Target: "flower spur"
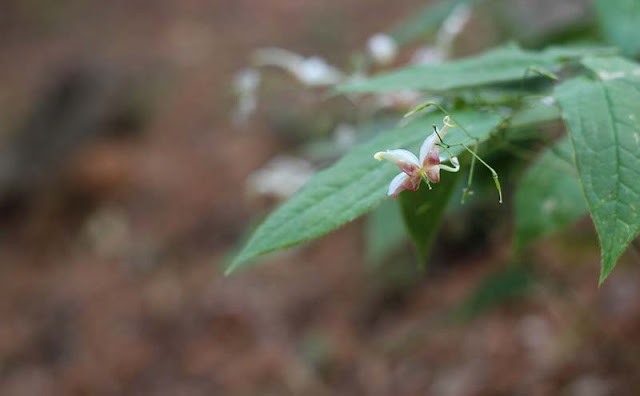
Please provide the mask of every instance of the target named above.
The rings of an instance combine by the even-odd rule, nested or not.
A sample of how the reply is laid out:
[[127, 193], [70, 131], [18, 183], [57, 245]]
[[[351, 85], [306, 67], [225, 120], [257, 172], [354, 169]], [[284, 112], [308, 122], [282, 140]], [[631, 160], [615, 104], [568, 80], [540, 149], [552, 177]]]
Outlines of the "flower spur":
[[440, 180], [440, 170], [451, 172], [457, 172], [461, 168], [457, 157], [451, 155], [448, 159], [453, 166], [449, 166], [441, 163], [447, 158], [440, 158], [439, 151], [441, 140], [447, 133], [449, 129], [456, 126], [451, 124], [449, 116], [445, 116], [443, 120], [444, 125], [439, 131], [434, 125], [434, 132], [426, 138], [419, 151], [419, 158], [409, 151], [402, 149], [394, 149], [383, 152], [378, 152], [374, 155], [374, 159], [381, 160], [385, 159], [395, 164], [400, 168], [402, 172], [392, 179], [387, 193], [395, 199], [403, 190], [416, 191], [419, 187], [421, 180], [425, 180], [430, 189], [430, 183], [438, 183]]

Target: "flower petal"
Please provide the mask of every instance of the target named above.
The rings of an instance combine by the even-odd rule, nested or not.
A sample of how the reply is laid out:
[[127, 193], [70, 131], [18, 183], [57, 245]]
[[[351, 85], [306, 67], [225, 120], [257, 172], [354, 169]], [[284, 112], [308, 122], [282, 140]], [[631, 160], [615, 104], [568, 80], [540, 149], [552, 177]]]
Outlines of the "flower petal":
[[[428, 160], [430, 164], [436, 164], [440, 162], [434, 158], [427, 158], [433, 155], [433, 150], [440, 141], [441, 143], [440, 139], [444, 139], [449, 129], [455, 127], [456, 125], [451, 123], [450, 117], [448, 115], [443, 118], [443, 127], [436, 132], [433, 133], [426, 138], [420, 150], [420, 157], [419, 159], [422, 166], [426, 166], [429, 164], [424, 160]], [[438, 152], [436, 148], [436, 156]]]
[[449, 159], [453, 167], [441, 164], [440, 165], [440, 169], [443, 170], [450, 172], [458, 172], [460, 169], [460, 165], [457, 157], [454, 156]]
[[322, 58], [313, 56], [305, 59], [299, 63], [297, 68], [294, 69], [294, 74], [303, 84], [311, 86], [328, 85], [337, 84], [342, 78], [342, 73], [337, 69], [329, 64]]
[[410, 177], [405, 173], [401, 173], [392, 179], [392, 180], [389, 186], [388, 193], [389, 196], [393, 195], [394, 197], [398, 195], [399, 193], [405, 189], [403, 185], [407, 179]]
[[424, 165], [425, 161], [439, 139], [438, 140], [438, 135], [434, 132], [426, 138], [422, 145], [420, 149], [420, 164]]
[[429, 153], [423, 165], [425, 167], [436, 165], [440, 164], [441, 161], [439, 155], [439, 146], [435, 145]]
[[412, 153], [406, 150], [400, 149], [395, 149], [393, 150], [388, 150], [385, 152], [379, 152], [374, 155], [374, 159], [380, 160], [385, 159], [395, 164], [405, 173], [410, 174], [421, 166], [419, 161], [417, 157]]
[[388, 35], [379, 33], [370, 38], [367, 43], [367, 49], [370, 55], [377, 64], [386, 65], [394, 60], [398, 51], [398, 45], [392, 37]]
[[435, 183], [439, 183], [440, 179], [440, 166], [438, 165], [434, 165], [426, 168], [426, 170], [427, 176], [430, 182]]

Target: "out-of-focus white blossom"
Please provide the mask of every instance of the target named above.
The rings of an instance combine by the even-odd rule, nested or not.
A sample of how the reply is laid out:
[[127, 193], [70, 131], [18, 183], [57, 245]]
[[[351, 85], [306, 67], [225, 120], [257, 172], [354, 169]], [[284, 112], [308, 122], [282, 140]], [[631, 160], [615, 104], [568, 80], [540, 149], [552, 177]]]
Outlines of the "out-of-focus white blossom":
[[555, 98], [551, 96], [545, 96], [540, 100], [542, 104], [546, 106], [551, 107], [555, 106], [556, 104]]
[[323, 86], [336, 84], [344, 78], [343, 73], [338, 69], [330, 65], [322, 58], [316, 56], [305, 58], [290, 51], [278, 48], [263, 48], [254, 52], [254, 62], [256, 66], [272, 66], [281, 68], [290, 73], [303, 84], [310, 86]]
[[257, 109], [257, 98], [254, 96], [242, 96], [238, 98], [238, 100], [233, 115], [233, 120], [234, 124], [238, 125], [245, 124], [251, 116]]
[[258, 71], [254, 69], [244, 69], [236, 74], [233, 79], [233, 86], [234, 92], [238, 100], [234, 111], [233, 118], [234, 123], [239, 124], [245, 123], [248, 119], [255, 111], [257, 107], [257, 92], [260, 82], [260, 75]]
[[352, 125], [341, 123], [335, 129], [333, 133], [333, 138], [336, 145], [338, 149], [342, 151], [346, 151], [352, 147], [356, 143], [357, 139], [357, 131]]
[[233, 79], [233, 86], [236, 93], [240, 95], [248, 93], [252, 93], [256, 91], [259, 85], [260, 81], [260, 75], [257, 70], [248, 68], [242, 70], [235, 75]]
[[398, 50], [398, 46], [394, 39], [388, 35], [380, 33], [370, 37], [367, 43], [367, 50], [372, 59], [377, 63], [382, 65], [386, 65], [394, 61], [397, 55]]
[[451, 36], [455, 36], [459, 34], [467, 23], [471, 16], [471, 8], [466, 4], [462, 4], [457, 6], [453, 11], [447, 18], [443, 24], [441, 29], [440, 34], [447, 34]]
[[411, 60], [411, 64], [422, 65], [441, 64], [446, 58], [446, 54], [443, 53], [441, 49], [435, 46], [430, 45], [419, 47], [413, 54]]
[[317, 57], [311, 57], [303, 60], [296, 71], [294, 73], [299, 80], [303, 83], [310, 86], [323, 85], [330, 85], [337, 84], [342, 78], [342, 73], [336, 68], [328, 64], [323, 58]]
[[262, 196], [271, 196], [281, 199], [285, 199], [291, 196], [301, 188], [313, 174], [314, 168], [308, 161], [290, 156], [278, 156], [269, 161], [266, 165], [249, 176], [246, 182], [247, 188], [251, 194]]
[[455, 8], [443, 23], [436, 35], [435, 44], [421, 47], [416, 50], [412, 56], [411, 63], [421, 65], [440, 64], [450, 57], [451, 48], [454, 40], [461, 32], [469, 20], [471, 15], [471, 8], [465, 4], [461, 4]]
[[444, 22], [442, 26], [437, 33], [436, 38], [436, 47], [440, 49], [448, 57], [453, 41], [460, 33], [469, 20], [471, 15], [471, 8], [465, 4], [461, 4], [454, 9]]
[[422, 93], [415, 91], [403, 90], [405, 91], [392, 92], [380, 94], [376, 97], [379, 108], [391, 108], [404, 110], [416, 107], [418, 105], [424, 102]]

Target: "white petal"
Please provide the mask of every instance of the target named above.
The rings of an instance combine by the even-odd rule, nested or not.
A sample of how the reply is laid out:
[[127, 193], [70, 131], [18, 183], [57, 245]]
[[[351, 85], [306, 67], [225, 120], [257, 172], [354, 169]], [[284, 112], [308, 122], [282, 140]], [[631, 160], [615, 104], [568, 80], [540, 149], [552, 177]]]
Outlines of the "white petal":
[[434, 146], [439, 140], [437, 134], [434, 132], [426, 138], [420, 149], [420, 159], [419, 157], [420, 164], [423, 164], [425, 159], [428, 155], [431, 150]]
[[471, 15], [471, 9], [467, 4], [462, 4], [457, 6], [453, 11], [447, 18], [443, 24], [441, 29], [443, 33], [448, 35], [455, 36], [460, 33], [460, 32], [469, 19]]
[[310, 86], [323, 85], [330, 85], [338, 83], [342, 78], [342, 73], [337, 69], [327, 63], [323, 58], [313, 56], [315, 57], [310, 57], [301, 62], [295, 72], [296, 77], [303, 83]]
[[460, 169], [460, 165], [457, 157], [454, 156], [449, 159], [453, 166], [454, 167], [451, 167], [446, 165], [440, 164], [440, 169], [443, 170], [450, 172], [458, 172]]
[[411, 59], [411, 64], [423, 65], [440, 64], [445, 60], [446, 56], [440, 48], [432, 46], [424, 46], [415, 51]]
[[400, 173], [395, 177], [391, 181], [389, 186], [388, 193], [389, 196], [393, 195], [396, 191], [409, 177], [408, 175], [404, 173]]
[[301, 82], [306, 85], [314, 86], [335, 84], [342, 80], [343, 76], [340, 70], [330, 65], [323, 59], [315, 56], [306, 58], [287, 50], [279, 48], [264, 48], [255, 51], [253, 57], [255, 66], [259, 67], [264, 66], [271, 66], [280, 67], [291, 73]]
[[550, 96], [546, 96], [541, 99], [541, 103], [546, 106], [551, 107], [555, 106], [556, 102], [554, 97]]
[[449, 129], [455, 127], [455, 125], [451, 123], [450, 117], [448, 115], [443, 118], [443, 128], [439, 129], [437, 135], [435, 132], [428, 136], [425, 140], [420, 150], [420, 163], [423, 164], [425, 159], [435, 144], [440, 142], [440, 139], [444, 139]]
[[374, 159], [380, 160], [385, 159], [401, 167], [404, 165], [414, 165], [420, 167], [421, 165], [418, 159], [414, 154], [409, 151], [401, 149], [395, 149], [393, 150], [388, 150], [385, 152], [379, 152], [374, 155]]
[[247, 68], [237, 73], [233, 78], [233, 85], [234, 89], [238, 95], [253, 93], [257, 90], [260, 82], [260, 75], [258, 71], [254, 69]]
[[292, 73], [300, 67], [300, 65], [304, 60], [304, 58], [298, 54], [292, 52], [284, 49], [270, 47], [268, 48], [262, 48], [255, 51], [253, 55], [253, 62], [257, 67], [268, 66], [273, 66], [280, 67]]
[[452, 157], [440, 156], [439, 158], [441, 163], [448, 161], [452, 163], [455, 166], [459, 166], [459, 162], [458, 158], [454, 156]]
[[367, 50], [375, 62], [384, 65], [393, 61], [397, 54], [397, 45], [393, 38], [385, 34], [376, 34], [369, 39], [367, 43]]

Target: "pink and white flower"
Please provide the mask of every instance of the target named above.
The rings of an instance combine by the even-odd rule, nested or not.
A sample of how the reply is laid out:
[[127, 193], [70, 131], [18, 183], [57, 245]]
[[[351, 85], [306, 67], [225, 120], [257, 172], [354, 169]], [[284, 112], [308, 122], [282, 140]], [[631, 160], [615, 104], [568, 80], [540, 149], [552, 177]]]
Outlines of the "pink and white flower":
[[440, 170], [444, 170], [450, 172], [457, 172], [461, 168], [457, 157], [453, 156], [448, 159], [453, 166], [445, 165], [441, 163], [447, 158], [440, 157], [439, 151], [441, 140], [447, 133], [450, 128], [455, 126], [450, 123], [449, 115], [443, 118], [444, 126], [439, 130], [435, 131], [426, 138], [420, 149], [419, 158], [409, 151], [402, 149], [394, 149], [383, 152], [377, 152], [373, 157], [378, 160], [387, 160], [397, 165], [402, 172], [392, 179], [387, 193], [395, 199], [399, 193], [405, 190], [415, 191], [419, 188], [420, 184], [423, 179], [429, 184], [440, 182]]

